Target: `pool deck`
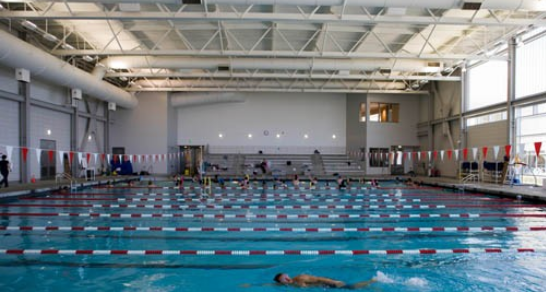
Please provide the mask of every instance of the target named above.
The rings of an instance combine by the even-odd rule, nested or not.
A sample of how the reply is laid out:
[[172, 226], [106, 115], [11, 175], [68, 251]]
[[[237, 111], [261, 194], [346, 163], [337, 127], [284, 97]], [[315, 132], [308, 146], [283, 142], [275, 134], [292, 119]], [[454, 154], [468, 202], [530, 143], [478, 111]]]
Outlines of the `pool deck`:
[[525, 200], [540, 201], [546, 201], [546, 187], [526, 185], [507, 185], [477, 182], [461, 183], [460, 181], [453, 178], [433, 177], [415, 177], [413, 180], [417, 182], [422, 182], [427, 185], [449, 188], [464, 191], [484, 193], [501, 196], [501, 197], [516, 198], [519, 196]]
[[[52, 180], [38, 181], [34, 183], [25, 184], [19, 183], [14, 183], [10, 182], [10, 186], [8, 188], [2, 187], [0, 189], [0, 199], [4, 199], [22, 196], [27, 196], [50, 191], [57, 191], [64, 188], [69, 188], [72, 186], [69, 180], [64, 179], [58, 182]], [[133, 176], [101, 176], [94, 180], [87, 180], [84, 178], [73, 179], [72, 185], [78, 188], [100, 185], [108, 182], [115, 183], [126, 182], [138, 178]]]
[[[516, 199], [520, 196], [523, 200], [541, 201], [546, 202], [546, 187], [523, 185], [504, 185], [478, 182], [462, 183], [458, 180], [453, 178], [439, 177], [431, 177], [419, 176], [412, 179], [416, 182], [421, 182], [427, 185], [449, 188], [456, 190], [491, 194]], [[66, 187], [70, 188], [70, 182], [66, 180], [60, 182], [52, 181], [40, 181], [28, 184], [12, 183], [9, 188], [0, 188], [0, 199], [32, 195], [43, 192], [59, 190]], [[102, 176], [93, 181], [88, 181], [82, 178], [74, 181], [76, 187], [80, 188], [105, 184], [109, 181], [112, 183], [126, 182], [130, 180], [138, 179], [138, 177], [132, 176]], [[374, 177], [377, 179], [393, 180], [393, 176]]]

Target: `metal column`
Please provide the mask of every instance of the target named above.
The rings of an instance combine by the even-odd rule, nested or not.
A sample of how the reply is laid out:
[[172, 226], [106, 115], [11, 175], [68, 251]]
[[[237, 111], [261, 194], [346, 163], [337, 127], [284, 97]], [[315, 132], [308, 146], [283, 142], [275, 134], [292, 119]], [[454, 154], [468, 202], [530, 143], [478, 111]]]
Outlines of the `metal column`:
[[508, 47], [508, 87], [507, 102], [506, 106], [508, 123], [507, 144], [511, 145], [515, 145], [516, 143], [515, 139], [516, 133], [515, 108], [514, 110], [513, 102], [515, 99], [515, 85], [516, 59], [517, 39], [514, 37], [512, 37], [509, 42]]
[[[31, 124], [30, 119], [31, 104], [30, 91], [30, 83], [23, 81], [18, 81], [18, 87], [19, 95], [24, 98], [20, 104], [19, 109], [20, 113], [19, 118], [20, 147], [30, 147], [30, 136], [31, 132], [30, 128]], [[27, 152], [27, 163], [23, 162], [23, 156], [22, 151], [19, 151], [20, 159], [20, 177], [22, 183], [29, 183], [31, 174], [30, 173], [30, 165], [29, 156]]]

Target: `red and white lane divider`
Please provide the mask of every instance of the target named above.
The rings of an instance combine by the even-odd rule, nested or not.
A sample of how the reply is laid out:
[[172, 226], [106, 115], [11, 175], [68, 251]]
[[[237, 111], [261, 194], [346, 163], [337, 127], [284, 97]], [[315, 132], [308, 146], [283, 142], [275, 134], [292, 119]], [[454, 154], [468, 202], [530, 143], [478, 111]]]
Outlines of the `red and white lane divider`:
[[416, 193], [410, 194], [395, 193], [385, 194], [365, 194], [359, 193], [337, 194], [321, 194], [303, 193], [295, 194], [289, 193], [285, 194], [281, 193], [266, 193], [246, 194], [224, 193], [203, 194], [189, 193], [186, 194], [182, 193], [65, 193], [54, 193], [54, 195], [63, 197], [90, 196], [125, 197], [132, 196], [149, 198], [147, 197], [206, 197], [213, 198], [217, 197], [222, 198], [299, 198], [343, 197], [359, 197], [382, 198], [418, 197], [421, 198], [465, 198], [474, 199], [477, 197], [484, 199], [489, 199], [485, 195], [479, 194], [432, 194], [424, 193], [420, 194]]
[[[289, 186], [278, 186], [276, 189], [272, 186], [263, 187], [259, 186], [252, 186], [247, 188], [238, 186], [226, 186], [224, 187], [216, 186], [211, 189], [220, 190], [287, 190], [336, 190], [339, 188], [335, 185], [331, 186], [311, 187], [303, 185], [299, 187]], [[204, 189], [200, 186], [187, 186], [179, 187], [175, 186], [163, 187], [158, 186], [154, 187], [142, 186], [135, 186], [131, 187], [127, 186], [114, 187], [100, 186], [96, 186], [93, 188], [100, 189], [163, 189], [168, 190], [173, 189], [196, 190], [200, 190]], [[408, 189], [431, 190], [443, 189], [439, 187], [410, 187], [402, 185], [398, 187], [397, 186], [389, 187], [373, 187], [367, 186], [349, 187], [345, 190], [359, 190], [382, 189]]]
[[515, 232], [538, 231], [546, 231], [546, 226], [526, 227], [492, 227], [488, 226], [478, 227], [368, 227], [346, 228], [316, 228], [310, 227], [304, 228], [282, 227], [142, 227], [126, 226], [122, 227], [100, 226], [0, 226], [0, 231], [117, 231], [148, 231], [171, 232], [283, 232], [310, 233], [325, 232], [329, 233], [334, 232]]
[[515, 248], [511, 249], [491, 248], [467, 248], [445, 249], [426, 249], [421, 249], [403, 250], [399, 249], [377, 250], [92, 250], [88, 249], [78, 250], [46, 249], [0, 249], [0, 255], [158, 255], [213, 256], [251, 256], [255, 255], [268, 256], [296, 255], [309, 256], [334, 255], [351, 256], [374, 255], [420, 255], [443, 254], [493, 253], [508, 253], [512, 254], [523, 253], [542, 253], [546, 252], [546, 248]]
[[435, 209], [458, 208], [539, 208], [546, 207], [546, 204], [516, 204], [494, 205], [480, 205], [464, 204], [458, 205], [454, 204], [450, 205], [437, 205], [433, 204], [423, 205], [416, 204], [412, 205], [403, 205], [399, 204], [395, 205], [307, 205], [224, 205], [202, 204], [159, 204], [155, 205], [147, 204], [0, 204], [0, 206], [5, 208], [16, 207], [28, 208], [32, 207], [43, 208], [134, 208], [157, 209], [177, 209], [181, 210], [192, 209], [234, 210], [358, 210], [381, 209]]
[[510, 213], [506, 214], [500, 213], [469, 213], [451, 214], [447, 213], [441, 214], [254, 214], [250, 213], [240, 214], [203, 214], [167, 213], [76, 213], [72, 212], [68, 213], [59, 213], [55, 212], [49, 213], [7, 213], [0, 213], [0, 216], [37, 217], [86, 217], [109, 218], [180, 218], [203, 219], [297, 219], [367, 219], [365, 218], [380, 219], [393, 218], [400, 219], [423, 218], [546, 218], [546, 213], [537, 213], [533, 214], [525, 213]]
[[404, 202], [408, 203], [429, 202], [445, 201], [498, 202], [513, 202], [517, 200], [507, 198], [493, 199], [471, 199], [455, 198], [432, 198], [414, 199], [410, 198], [392, 199], [372, 199], [342, 198], [256, 198], [172, 198], [147, 198], [143, 197], [135, 198], [98, 198], [92, 197], [88, 198], [77, 197], [79, 198], [53, 197], [35, 197], [33, 198], [21, 198], [20, 201], [105, 201], [128, 202], [211, 202], [215, 203], [228, 202], [234, 203], [239, 202], [243, 203], [248, 202], [273, 203], [276, 202], [285, 202], [289, 201], [294, 202], [323, 202], [332, 203], [336, 202], [351, 203], [362, 203], [366, 202], [373, 203], [398, 203]]

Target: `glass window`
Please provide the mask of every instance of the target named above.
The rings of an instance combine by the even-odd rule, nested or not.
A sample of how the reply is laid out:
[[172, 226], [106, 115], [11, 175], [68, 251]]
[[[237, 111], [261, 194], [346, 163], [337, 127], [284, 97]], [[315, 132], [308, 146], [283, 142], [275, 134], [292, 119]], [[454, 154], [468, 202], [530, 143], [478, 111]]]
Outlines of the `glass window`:
[[467, 110], [471, 110], [503, 102], [506, 102], [507, 98], [508, 75], [507, 74], [508, 66], [506, 61], [490, 61], [469, 69], [468, 71], [468, 106]]
[[362, 103], [360, 104], [359, 121], [362, 122], [366, 122], [366, 103]]
[[516, 53], [516, 69], [515, 80], [516, 98], [519, 98], [544, 92], [546, 92], [546, 82], [543, 81], [546, 77], [546, 37], [543, 37], [517, 48]]
[[466, 119], [466, 123], [467, 127], [470, 127], [489, 123], [496, 122], [507, 119], [507, 115], [506, 111], [501, 111], [503, 112], [499, 112], [482, 115], [469, 118]]
[[389, 123], [399, 123], [399, 104], [381, 103], [372, 102], [370, 105], [370, 121], [374, 122]]

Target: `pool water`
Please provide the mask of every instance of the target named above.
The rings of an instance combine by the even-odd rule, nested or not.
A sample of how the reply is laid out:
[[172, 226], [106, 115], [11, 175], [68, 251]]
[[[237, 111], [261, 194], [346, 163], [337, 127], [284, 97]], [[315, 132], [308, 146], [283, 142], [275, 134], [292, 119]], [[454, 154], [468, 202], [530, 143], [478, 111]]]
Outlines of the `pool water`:
[[[96, 188], [67, 193], [55, 193], [0, 203], [0, 291], [289, 291], [295, 288], [273, 285], [274, 274], [285, 272], [293, 276], [303, 273], [338, 279], [350, 284], [375, 278], [376, 282], [364, 289], [374, 291], [544, 291], [546, 272], [546, 205], [500, 198], [481, 194], [463, 193], [437, 188], [409, 188], [392, 182], [383, 184], [381, 189], [371, 189], [358, 185], [346, 190], [328, 189], [323, 182], [316, 189], [272, 188], [263, 189], [260, 185], [248, 190], [237, 188], [215, 188], [207, 194], [186, 184], [185, 189], [163, 188]], [[517, 252], [518, 248], [534, 249], [534, 252]], [[311, 288], [304, 291], [323, 291], [327, 288]], [[164, 254], [144, 255], [143, 250]], [[419, 250], [438, 252], [434, 254], [421, 254]]]

